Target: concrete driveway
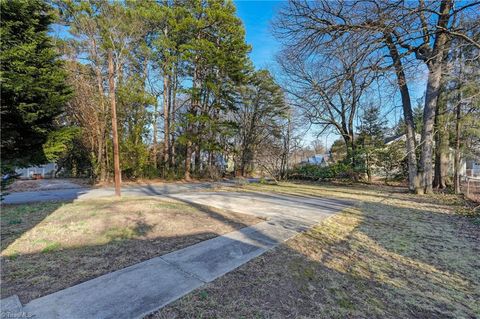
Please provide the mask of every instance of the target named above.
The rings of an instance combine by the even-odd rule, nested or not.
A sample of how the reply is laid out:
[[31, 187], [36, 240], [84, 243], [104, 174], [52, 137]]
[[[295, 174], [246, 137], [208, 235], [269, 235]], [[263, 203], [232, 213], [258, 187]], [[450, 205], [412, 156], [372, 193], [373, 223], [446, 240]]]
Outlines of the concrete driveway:
[[166, 196], [188, 203], [211, 206], [227, 210], [266, 218], [270, 220], [294, 220], [297, 224], [310, 225], [317, 223], [324, 218], [352, 204], [352, 202], [346, 200], [312, 197], [286, 195], [282, 195], [271, 193], [247, 192], [228, 192], [213, 192], [181, 193], [171, 194]]
[[[1, 204], [16, 204], [51, 201], [68, 201], [78, 199], [87, 199], [114, 196], [114, 187], [92, 188], [86, 188], [77, 185], [76, 187], [72, 187], [60, 189], [45, 190], [21, 192], [14, 192], [7, 194]], [[168, 183], [145, 185], [126, 185], [122, 186], [122, 196], [155, 196], [174, 193], [180, 193], [210, 189], [220, 185], [225, 186], [234, 185], [234, 182], [222, 182], [218, 183]]]
[[23, 306], [15, 295], [2, 300], [2, 311], [11, 314], [25, 313], [36, 318], [79, 318], [141, 318], [198, 288], [233, 270], [328, 217], [352, 205], [351, 201], [327, 198], [295, 196], [250, 192], [228, 192], [169, 193], [163, 196], [196, 205], [207, 205], [242, 213], [265, 217], [266, 221], [143, 262], [99, 277], [43, 297], [35, 299]]

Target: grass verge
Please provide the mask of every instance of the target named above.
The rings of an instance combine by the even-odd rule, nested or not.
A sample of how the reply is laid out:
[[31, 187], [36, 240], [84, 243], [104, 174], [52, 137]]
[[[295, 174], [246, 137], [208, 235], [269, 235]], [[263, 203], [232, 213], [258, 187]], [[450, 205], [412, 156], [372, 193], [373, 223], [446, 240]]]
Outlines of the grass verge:
[[69, 203], [42, 203], [19, 205], [6, 205], [1, 208], [1, 260], [2, 298], [17, 293], [23, 303], [39, 297], [128, 266], [256, 223], [262, 220], [253, 216], [234, 213], [204, 206], [194, 205], [172, 200], [162, 200], [150, 198], [99, 199]]
[[309, 231], [296, 237], [213, 282], [199, 289], [153, 314], [149, 318], [385, 318], [480, 318], [480, 228], [478, 217], [461, 215], [465, 208], [463, 200], [452, 195], [418, 196], [408, 194], [401, 188], [377, 186], [344, 186], [284, 183], [279, 185], [249, 185], [240, 189], [246, 191], [265, 191], [300, 196], [332, 196], [358, 200], [360, 204], [326, 220]]

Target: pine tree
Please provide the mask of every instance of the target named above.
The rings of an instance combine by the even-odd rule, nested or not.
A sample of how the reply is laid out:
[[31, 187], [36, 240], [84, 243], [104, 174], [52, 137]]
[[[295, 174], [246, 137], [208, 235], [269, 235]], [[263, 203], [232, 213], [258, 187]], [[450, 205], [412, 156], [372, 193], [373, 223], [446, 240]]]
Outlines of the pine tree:
[[2, 171], [10, 169], [14, 166], [24, 166], [32, 164], [40, 164], [47, 161], [43, 148], [49, 134], [56, 129], [55, 119], [62, 111], [62, 107], [68, 99], [71, 92], [65, 81], [66, 76], [51, 39], [48, 34], [48, 29], [54, 18], [50, 7], [43, 1], [37, 0], [25, 1], [15, 0], [9, 1], [1, 0], [0, 4], [1, 12], [1, 51], [0, 55], [1, 65], [1, 123], [2, 139], [1, 143], [2, 165]]
[[383, 140], [386, 129], [386, 121], [380, 118], [380, 109], [374, 106], [370, 106], [365, 110], [361, 120], [360, 132], [358, 140], [358, 150], [362, 155], [364, 170], [367, 175], [368, 181], [372, 182], [372, 167], [376, 160], [376, 152], [383, 144]]
[[238, 156], [236, 163], [238, 174], [245, 176], [253, 170], [255, 157], [273, 145], [272, 140], [278, 140], [281, 130], [281, 120], [286, 118], [288, 109], [284, 99], [284, 93], [267, 70], [260, 70], [253, 73], [247, 86], [242, 87], [241, 97], [235, 119], [238, 126], [238, 148], [237, 152]]
[[195, 158], [195, 172], [199, 173], [202, 148], [211, 154], [218, 148], [215, 141], [226, 132], [222, 128], [229, 129], [228, 123], [222, 120], [224, 114], [234, 107], [237, 86], [245, 79], [246, 73], [249, 69], [247, 53], [251, 49], [245, 42], [245, 31], [240, 20], [235, 14], [235, 7], [231, 1], [221, 1], [217, 0], [205, 2], [197, 0], [190, 0], [187, 5], [188, 15], [183, 22], [189, 26], [188, 40], [183, 46], [183, 54], [187, 65], [186, 70], [188, 75], [192, 80], [192, 85], [188, 90], [191, 97], [190, 107], [184, 121], [185, 131], [181, 139], [185, 147], [185, 179], [189, 180], [191, 165], [190, 161], [193, 153]]

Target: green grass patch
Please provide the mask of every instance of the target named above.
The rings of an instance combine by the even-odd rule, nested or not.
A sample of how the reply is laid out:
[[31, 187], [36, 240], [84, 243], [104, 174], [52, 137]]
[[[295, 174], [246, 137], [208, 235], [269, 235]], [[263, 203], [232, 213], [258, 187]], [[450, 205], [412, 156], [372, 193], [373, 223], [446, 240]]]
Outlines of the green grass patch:
[[59, 250], [61, 248], [61, 244], [57, 242], [53, 242], [55, 243], [50, 243], [40, 251], [43, 253], [50, 253]]

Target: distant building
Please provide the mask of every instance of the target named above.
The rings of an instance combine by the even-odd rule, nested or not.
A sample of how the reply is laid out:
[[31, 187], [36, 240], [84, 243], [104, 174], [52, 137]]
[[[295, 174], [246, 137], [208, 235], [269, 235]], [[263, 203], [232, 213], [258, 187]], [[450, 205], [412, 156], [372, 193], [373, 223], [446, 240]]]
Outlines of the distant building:
[[464, 176], [476, 177], [480, 177], [480, 159], [476, 160], [467, 160], [462, 163], [463, 165], [461, 166], [462, 170], [460, 171], [464, 172]]
[[316, 154], [312, 156], [305, 159], [300, 162], [300, 165], [304, 165], [308, 164], [321, 166], [323, 167], [328, 166], [329, 156], [328, 154]]
[[19, 174], [19, 178], [24, 179], [28, 179], [33, 178], [36, 176], [40, 176], [43, 178], [54, 178], [58, 167], [56, 163], [49, 163], [43, 165], [27, 167], [28, 168], [18, 168], [14, 171], [18, 174]]
[[[460, 156], [460, 162], [459, 175], [462, 177], [468, 176], [475, 177], [480, 177], [480, 159], [467, 159], [462, 153]], [[386, 145], [388, 145], [399, 142], [406, 142], [406, 134], [399, 135], [387, 138], [384, 141]], [[454, 169], [454, 155], [455, 153], [454, 149], [450, 148], [449, 155], [449, 175], [453, 175]], [[415, 136], [418, 144], [422, 138], [420, 134], [416, 133]]]

